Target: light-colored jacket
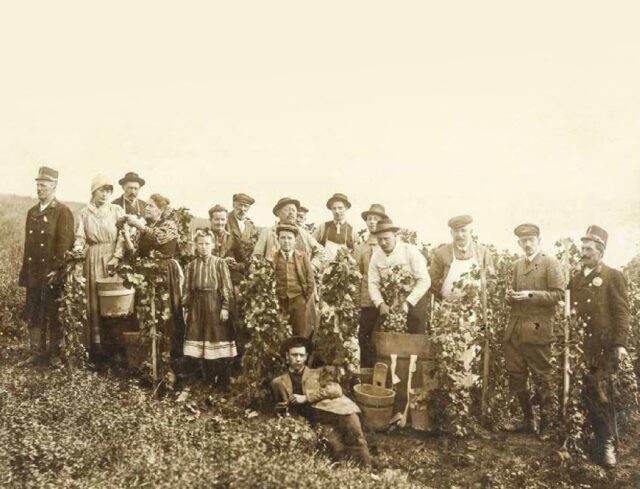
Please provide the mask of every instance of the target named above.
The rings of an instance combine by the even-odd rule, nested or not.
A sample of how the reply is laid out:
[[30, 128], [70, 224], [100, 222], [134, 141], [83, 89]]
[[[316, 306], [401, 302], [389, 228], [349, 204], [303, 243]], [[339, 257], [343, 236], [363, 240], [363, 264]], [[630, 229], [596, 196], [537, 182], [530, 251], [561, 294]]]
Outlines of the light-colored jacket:
[[368, 274], [370, 261], [373, 253], [378, 247], [377, 240], [374, 235], [370, 235], [366, 241], [356, 246], [354, 254], [357, 265], [362, 275], [360, 287], [360, 307], [375, 307], [371, 299], [368, 288]]
[[[326, 259], [325, 250], [307, 230], [297, 225], [299, 233], [296, 239], [295, 249], [307, 254], [314, 269], [321, 270], [325, 267]], [[279, 248], [276, 231], [277, 226], [263, 229], [253, 250], [252, 256], [262, 256], [272, 261]]]

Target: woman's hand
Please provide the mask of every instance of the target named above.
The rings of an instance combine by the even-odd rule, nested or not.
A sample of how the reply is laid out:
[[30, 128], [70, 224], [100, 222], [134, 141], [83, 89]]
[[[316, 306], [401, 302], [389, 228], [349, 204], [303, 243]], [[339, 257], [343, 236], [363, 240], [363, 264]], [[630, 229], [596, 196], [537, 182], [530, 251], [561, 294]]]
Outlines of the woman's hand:
[[107, 264], [107, 273], [111, 276], [115, 274], [116, 268], [119, 262], [118, 258], [114, 256], [114, 257], [111, 258]]
[[227, 309], [222, 309], [220, 315], [220, 319], [222, 322], [226, 322], [229, 318], [229, 313]]

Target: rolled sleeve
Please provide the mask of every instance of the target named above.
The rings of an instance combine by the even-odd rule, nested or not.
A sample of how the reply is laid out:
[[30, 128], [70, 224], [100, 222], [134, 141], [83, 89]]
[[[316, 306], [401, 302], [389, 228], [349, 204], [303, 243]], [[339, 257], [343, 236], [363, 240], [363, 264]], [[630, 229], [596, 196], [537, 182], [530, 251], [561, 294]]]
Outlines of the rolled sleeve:
[[374, 305], [378, 308], [384, 301], [380, 289], [380, 283], [381, 279], [378, 267], [379, 257], [379, 253], [374, 252], [372, 256], [369, 264], [368, 275], [368, 287], [369, 295]]
[[431, 279], [428, 271], [426, 259], [417, 248], [410, 246], [408, 249], [410, 269], [416, 279], [416, 283], [413, 289], [407, 298], [407, 302], [412, 306], [415, 306], [418, 301], [426, 294], [430, 287], [431, 283]]

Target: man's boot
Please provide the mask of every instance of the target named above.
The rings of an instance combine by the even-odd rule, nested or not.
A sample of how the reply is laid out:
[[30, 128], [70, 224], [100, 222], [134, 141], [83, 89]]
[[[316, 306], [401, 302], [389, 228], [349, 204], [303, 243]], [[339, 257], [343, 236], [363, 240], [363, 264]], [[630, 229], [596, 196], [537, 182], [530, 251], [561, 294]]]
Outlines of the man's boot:
[[523, 433], [534, 434], [537, 432], [534, 418], [532, 405], [528, 391], [526, 391], [517, 393], [517, 397], [523, 413], [523, 420], [516, 420], [506, 423], [504, 427], [505, 431], [516, 433]]
[[601, 449], [602, 465], [606, 468], [615, 468], [617, 464], [616, 453], [613, 437], [607, 437], [601, 445]]
[[29, 329], [30, 341], [30, 353], [28, 358], [18, 363], [17, 366], [26, 366], [35, 365], [39, 363], [43, 360], [46, 348], [43, 328], [36, 327], [32, 327]]
[[539, 431], [538, 435], [540, 440], [547, 441], [551, 439], [553, 435], [552, 430], [552, 425], [551, 406], [550, 397], [547, 392], [540, 391], [540, 416]]

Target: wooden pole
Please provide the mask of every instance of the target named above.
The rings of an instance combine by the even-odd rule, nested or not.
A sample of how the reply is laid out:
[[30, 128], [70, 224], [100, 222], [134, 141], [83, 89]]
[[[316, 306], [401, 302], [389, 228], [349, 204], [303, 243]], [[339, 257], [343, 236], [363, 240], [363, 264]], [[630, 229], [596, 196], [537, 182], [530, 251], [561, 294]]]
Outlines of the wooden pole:
[[563, 359], [563, 382], [562, 401], [561, 412], [563, 419], [567, 416], [566, 415], [570, 385], [570, 368], [569, 345], [570, 336], [569, 327], [571, 315], [570, 294], [570, 290], [567, 288], [564, 292], [564, 336]]
[[157, 349], [157, 337], [156, 324], [155, 301], [155, 285], [151, 283], [151, 303], [150, 305], [152, 321], [151, 330], [151, 352], [152, 372], [153, 380], [158, 381]]
[[481, 409], [483, 415], [486, 414], [487, 406], [490, 365], [490, 338], [488, 321], [487, 292], [486, 270], [484, 267], [480, 269], [481, 289], [482, 320], [483, 322], [485, 338], [483, 352], [483, 375], [482, 386]]

